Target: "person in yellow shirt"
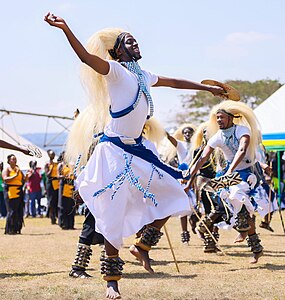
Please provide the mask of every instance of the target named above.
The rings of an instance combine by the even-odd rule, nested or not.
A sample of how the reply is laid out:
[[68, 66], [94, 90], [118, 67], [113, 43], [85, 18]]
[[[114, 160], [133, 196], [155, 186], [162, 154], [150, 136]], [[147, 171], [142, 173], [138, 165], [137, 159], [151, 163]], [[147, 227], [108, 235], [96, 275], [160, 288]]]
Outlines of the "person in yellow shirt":
[[7, 163], [10, 165], [4, 170], [3, 175], [3, 180], [5, 184], [4, 187], [4, 193], [7, 205], [7, 214], [5, 230], [5, 234], [20, 234], [21, 232], [23, 221], [24, 196], [23, 191], [23, 186], [25, 178], [22, 172], [17, 164], [17, 159], [15, 155], [11, 154], [7, 156]]
[[47, 216], [50, 217], [51, 221], [52, 224], [56, 224], [56, 221], [58, 213], [58, 199], [59, 181], [57, 175], [58, 162], [54, 162], [55, 154], [50, 148], [47, 152], [50, 159], [48, 163], [45, 166], [45, 171], [47, 178], [46, 186], [48, 203], [48, 211]]
[[66, 164], [64, 160], [64, 150], [60, 155], [58, 159], [59, 162], [58, 167], [59, 189], [58, 212], [58, 225], [63, 229], [74, 229], [75, 204], [73, 199], [74, 183], [74, 179], [73, 168], [71, 164]]

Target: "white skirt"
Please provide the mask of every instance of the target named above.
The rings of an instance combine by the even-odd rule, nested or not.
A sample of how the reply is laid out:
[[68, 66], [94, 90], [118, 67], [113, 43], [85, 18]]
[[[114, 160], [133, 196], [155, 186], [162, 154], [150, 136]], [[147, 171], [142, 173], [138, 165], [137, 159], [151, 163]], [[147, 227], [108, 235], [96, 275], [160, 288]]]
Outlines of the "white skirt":
[[258, 206], [258, 211], [261, 217], [263, 217], [271, 212], [278, 210], [278, 205], [276, 199], [273, 192], [272, 193], [271, 197], [274, 197], [273, 201], [270, 201], [269, 198], [268, 194], [267, 194], [265, 189], [261, 185], [256, 188], [256, 194], [254, 195], [254, 199]]
[[[171, 216], [185, 215], [190, 213], [190, 207], [188, 197], [180, 185], [177, 180], [161, 169], [155, 168], [149, 163], [140, 158], [127, 153], [122, 149], [109, 142], [102, 142], [97, 145], [93, 154], [90, 158], [86, 166], [77, 178], [77, 185], [81, 196], [96, 220], [96, 231], [102, 234], [117, 250], [123, 245], [123, 238], [133, 235], [137, 232], [145, 225], [151, 223], [155, 220]], [[153, 194], [153, 197], [147, 198], [144, 197], [144, 191]]]

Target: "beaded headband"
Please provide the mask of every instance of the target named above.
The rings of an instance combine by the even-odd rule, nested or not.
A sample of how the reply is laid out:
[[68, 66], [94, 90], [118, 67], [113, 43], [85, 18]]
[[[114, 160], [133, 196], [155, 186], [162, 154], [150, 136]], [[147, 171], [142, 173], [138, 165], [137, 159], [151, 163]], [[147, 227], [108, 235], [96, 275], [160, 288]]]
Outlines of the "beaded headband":
[[241, 116], [239, 115], [233, 115], [232, 113], [228, 112], [224, 109], [218, 109], [216, 113], [217, 114], [218, 113], [222, 113], [234, 118], [241, 118]]
[[117, 50], [120, 46], [123, 40], [127, 33], [128, 32], [123, 32], [119, 34], [115, 42], [113, 49], [108, 50], [108, 51], [110, 55], [113, 59], [117, 59], [118, 58], [116, 52]]

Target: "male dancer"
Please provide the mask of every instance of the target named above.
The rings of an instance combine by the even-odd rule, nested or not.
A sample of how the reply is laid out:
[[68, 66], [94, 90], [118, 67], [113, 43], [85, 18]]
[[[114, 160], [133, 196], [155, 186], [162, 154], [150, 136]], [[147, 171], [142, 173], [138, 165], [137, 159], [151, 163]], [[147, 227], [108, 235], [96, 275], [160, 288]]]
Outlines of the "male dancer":
[[[195, 230], [198, 235], [204, 242], [204, 253], [211, 253], [220, 251], [217, 246], [217, 242], [219, 238], [219, 234], [218, 229], [215, 224], [224, 220], [229, 214], [226, 209], [222, 204], [216, 192], [210, 185], [211, 179], [215, 178], [216, 174], [216, 165], [222, 161], [221, 155], [218, 151], [214, 151], [206, 162], [197, 173], [195, 182], [193, 183], [198, 205], [202, 202], [204, 209], [204, 216], [200, 220]], [[194, 162], [197, 161], [208, 141], [207, 126], [206, 122], [199, 125], [192, 139], [192, 150]]]
[[[207, 127], [210, 132], [211, 129], [210, 138], [200, 158], [193, 166], [190, 173], [191, 179], [188, 185], [189, 186], [193, 180], [195, 175], [208, 159], [215, 148], [220, 148], [223, 152], [224, 156], [227, 161], [227, 166], [224, 170], [225, 175], [231, 175], [235, 172], [238, 172], [243, 181], [238, 185], [229, 188], [229, 199], [234, 207], [237, 219], [236, 229], [248, 232], [248, 243], [253, 253], [253, 259], [250, 263], [256, 263], [262, 254], [263, 247], [261, 246], [259, 238], [255, 230], [255, 218], [253, 214], [254, 208], [250, 201], [249, 193], [251, 184], [253, 183], [246, 181], [253, 176], [253, 172], [252, 168], [255, 162], [255, 151], [258, 144], [258, 134], [257, 121], [253, 112], [246, 104], [229, 100], [222, 102], [213, 108], [210, 115], [210, 119]], [[237, 120], [236, 123], [248, 124], [249, 127], [242, 125], [238, 125], [234, 123], [234, 119]], [[237, 218], [242, 213], [244, 218]]]
[[[186, 158], [189, 154], [191, 147], [191, 139], [196, 128], [191, 124], [183, 124], [176, 130], [172, 137], [167, 131], [166, 135], [171, 144], [174, 146], [177, 154], [178, 163], [178, 167], [182, 168], [181, 167], [184, 162]], [[182, 228], [181, 239], [182, 243], [188, 245], [190, 240], [190, 234], [188, 230], [187, 216], [180, 216], [181, 230]], [[193, 191], [188, 191], [188, 195], [191, 206], [195, 209], [196, 204], [196, 200], [195, 195]], [[189, 218], [190, 223], [194, 221], [191, 220], [195, 220], [195, 216], [194, 212], [191, 212]], [[183, 136], [183, 141], [179, 140], [179, 136]], [[173, 157], [168, 157], [169, 160], [173, 159]], [[187, 163], [191, 163], [188, 160]]]

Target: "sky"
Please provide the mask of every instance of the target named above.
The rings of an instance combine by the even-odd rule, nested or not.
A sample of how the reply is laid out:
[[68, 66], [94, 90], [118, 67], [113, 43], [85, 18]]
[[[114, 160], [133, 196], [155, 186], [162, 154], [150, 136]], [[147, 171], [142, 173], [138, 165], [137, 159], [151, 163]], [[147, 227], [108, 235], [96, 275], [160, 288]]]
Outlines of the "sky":
[[[137, 39], [143, 57], [140, 62], [141, 67], [159, 75], [187, 79], [199, 82], [204, 79], [229, 80], [248, 80], [275, 79], [285, 83], [285, 24], [284, 18], [285, 0], [201, 0], [197, 1], [187, 0], [168, 1], [156, 0], [133, 1], [59, 0], [55, 1], [35, 0], [0, 0], [1, 7], [0, 32], [1, 41], [0, 54], [0, 108], [10, 110], [72, 117], [75, 108], [83, 109], [87, 102], [87, 97], [80, 81], [80, 67], [81, 63], [74, 53], [61, 30], [50, 26], [42, 20], [48, 11], [64, 18], [78, 39], [84, 44], [93, 33], [106, 27], [119, 27], [131, 32]], [[180, 95], [194, 92], [157, 87], [151, 90], [155, 105], [155, 117], [168, 127], [176, 113], [182, 109]], [[18, 134], [38, 132], [61, 130], [55, 122], [50, 122], [47, 126], [47, 120], [43, 118], [13, 115], [2, 118], [0, 122], [11, 123]]]

